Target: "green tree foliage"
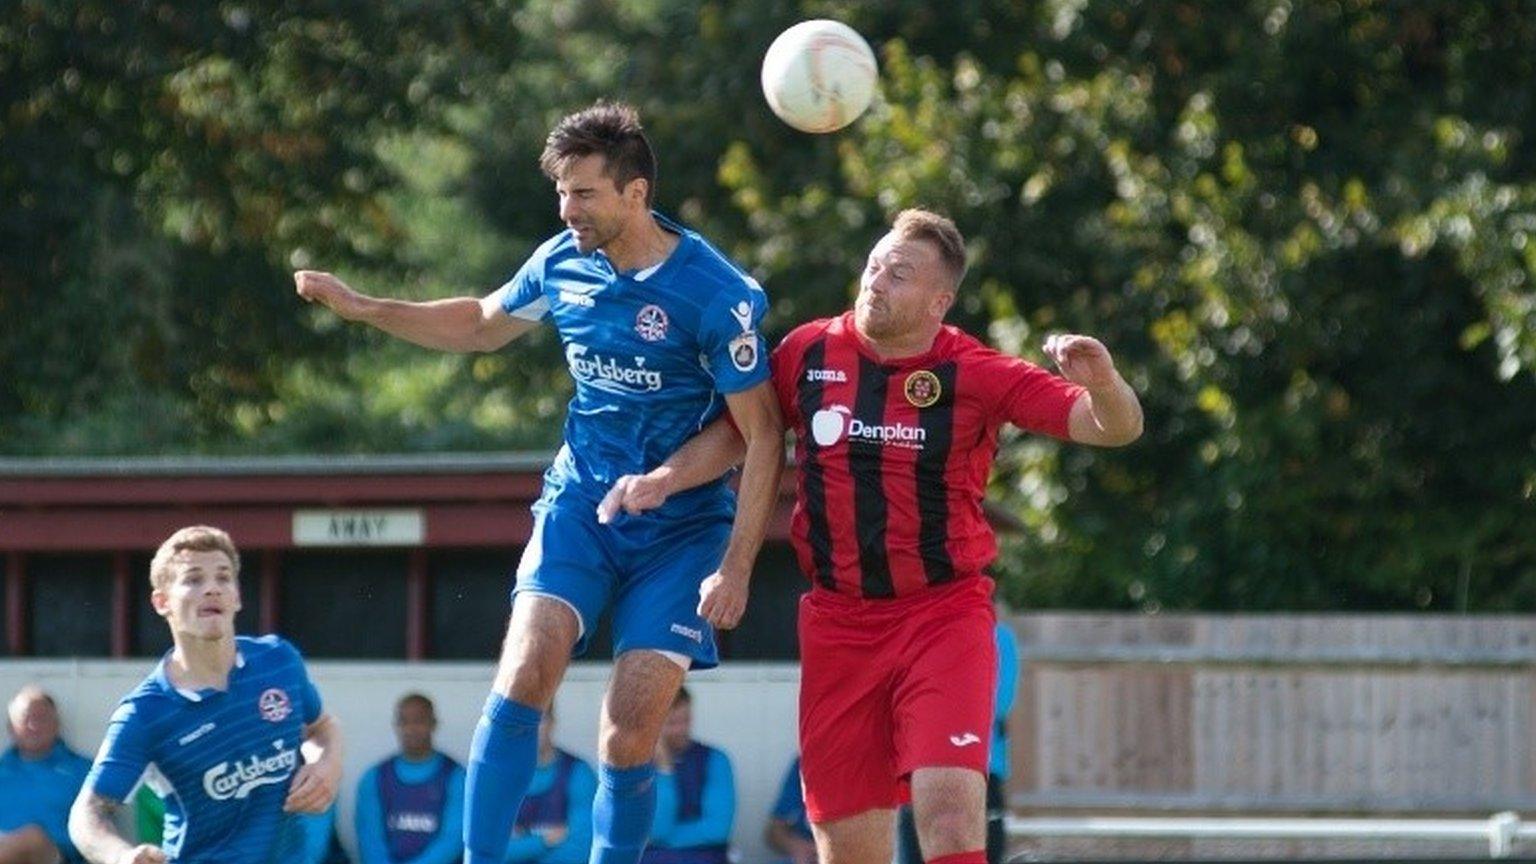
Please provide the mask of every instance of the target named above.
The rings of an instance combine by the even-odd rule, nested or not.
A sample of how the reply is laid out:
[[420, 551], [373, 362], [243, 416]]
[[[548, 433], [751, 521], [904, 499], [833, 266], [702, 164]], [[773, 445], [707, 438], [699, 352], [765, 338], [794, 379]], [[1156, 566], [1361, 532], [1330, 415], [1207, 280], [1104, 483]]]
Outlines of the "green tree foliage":
[[[1075, 330], [1103, 337], [1147, 403], [1148, 435], [1126, 451], [1094, 451], [1021, 437], [1005, 441], [995, 493], [1026, 522], [1000, 562], [1009, 598], [1030, 605], [1232, 609], [1531, 609], [1536, 597], [1536, 106], [1536, 21], [1522, 2], [952, 0], [766, 0], [532, 0], [460, 7], [413, 3], [160, 4], [22, 0], [0, 12], [0, 315], [0, 448], [9, 453], [433, 449], [548, 446], [569, 390], [552, 333], [493, 356], [434, 356], [297, 308], [287, 284], [292, 266], [325, 266], [379, 293], [418, 297], [489, 291], [557, 224], [553, 194], [534, 163], [552, 121], [602, 95], [639, 104], [661, 156], [660, 206], [704, 230], [759, 275], [773, 296], [772, 331], [846, 307], [866, 250], [895, 210], [918, 203], [951, 212], [971, 241], [972, 268], [954, 321], [1032, 359], [1047, 331]], [[775, 121], [757, 94], [757, 64], [774, 34], [802, 17], [844, 19], [869, 37], [882, 59], [882, 97], [849, 132], [803, 136]]]

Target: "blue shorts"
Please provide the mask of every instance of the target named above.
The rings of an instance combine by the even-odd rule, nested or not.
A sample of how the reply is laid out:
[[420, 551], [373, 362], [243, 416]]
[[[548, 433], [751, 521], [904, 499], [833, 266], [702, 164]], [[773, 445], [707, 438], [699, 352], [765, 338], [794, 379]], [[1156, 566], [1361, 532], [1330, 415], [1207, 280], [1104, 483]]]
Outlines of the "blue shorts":
[[572, 656], [584, 654], [603, 609], [613, 602], [612, 624], [615, 656], [633, 649], [667, 650], [690, 658], [692, 669], [708, 669], [719, 665], [713, 629], [697, 612], [700, 584], [717, 570], [729, 541], [733, 514], [715, 508], [684, 519], [620, 515], [608, 525], [598, 524], [594, 507], [583, 502], [567, 506], [542, 503], [535, 507], [533, 532], [518, 567], [513, 593], [526, 592], [552, 596], [568, 603], [579, 615], [581, 632]]

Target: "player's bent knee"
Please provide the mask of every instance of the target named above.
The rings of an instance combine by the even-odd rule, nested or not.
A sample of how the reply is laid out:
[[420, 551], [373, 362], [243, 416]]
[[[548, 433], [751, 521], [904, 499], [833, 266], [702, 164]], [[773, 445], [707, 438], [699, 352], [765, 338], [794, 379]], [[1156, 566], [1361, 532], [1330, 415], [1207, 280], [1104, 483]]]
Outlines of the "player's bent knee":
[[818, 864], [889, 864], [893, 856], [894, 810], [876, 809], [833, 821], [813, 824], [813, 831], [818, 853]]
[[953, 768], [921, 769], [914, 773], [912, 786], [914, 817], [921, 847], [925, 859], [977, 850], [984, 847], [986, 822], [985, 805], [985, 778], [978, 772]]
[[972, 812], [969, 808], [947, 807], [931, 813], [925, 818], [918, 817], [918, 828], [919, 842], [925, 859], [929, 859], [981, 849], [985, 844], [985, 814], [980, 811]]

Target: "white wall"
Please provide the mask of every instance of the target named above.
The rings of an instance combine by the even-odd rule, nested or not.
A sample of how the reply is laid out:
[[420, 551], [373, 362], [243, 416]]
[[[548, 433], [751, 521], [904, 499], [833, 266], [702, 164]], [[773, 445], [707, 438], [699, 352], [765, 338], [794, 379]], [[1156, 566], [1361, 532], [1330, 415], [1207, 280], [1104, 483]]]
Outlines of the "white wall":
[[[758, 864], [772, 857], [762, 842], [763, 827], [794, 749], [799, 672], [795, 664], [734, 664], [689, 676], [688, 686], [694, 697], [694, 737], [724, 750], [733, 760], [739, 796], [732, 844], [744, 864]], [[488, 690], [492, 664], [311, 661], [308, 667], [329, 711], [341, 721], [347, 739], [346, 768], [338, 821], [344, 844], [352, 847], [352, 808], [357, 777], [370, 765], [395, 750], [390, 714], [396, 698], [409, 691], [423, 692], [435, 701], [440, 721], [436, 744], [462, 762]], [[148, 661], [0, 660], [0, 698], [6, 699], [26, 682], [37, 682], [55, 697], [62, 715], [64, 737], [72, 747], [91, 757], [119, 698], [135, 686], [154, 665]], [[574, 663], [557, 698], [557, 743], [589, 760], [594, 761], [598, 711], [610, 668], [606, 663]]]

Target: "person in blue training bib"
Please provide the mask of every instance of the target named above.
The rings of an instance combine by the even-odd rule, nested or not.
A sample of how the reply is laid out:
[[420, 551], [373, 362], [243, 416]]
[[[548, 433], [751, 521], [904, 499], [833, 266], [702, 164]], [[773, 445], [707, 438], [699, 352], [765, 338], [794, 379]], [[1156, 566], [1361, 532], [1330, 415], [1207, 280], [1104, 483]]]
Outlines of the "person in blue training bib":
[[366, 770], [357, 783], [355, 818], [360, 864], [451, 864], [463, 855], [461, 835], [465, 774], [460, 764], [434, 747], [433, 740], [437, 719], [433, 702], [421, 693], [409, 693], [398, 700], [394, 713], [394, 728], [401, 751]]
[[[236, 637], [233, 622], [240, 608], [239, 555], [229, 535], [216, 527], [194, 526], [178, 530], [160, 546], [150, 565], [151, 604], [169, 625], [174, 644], [148, 677], [121, 701], [111, 717], [99, 751], [70, 814], [69, 833], [78, 849], [92, 864], [256, 864], [298, 860], [305, 839], [295, 814], [323, 813], [334, 800], [342, 772], [340, 725], [326, 713], [297, 650], [278, 636]], [[156, 791], [166, 802], [161, 845], [131, 845], [120, 833], [114, 818], [151, 764]]]
[[[565, 441], [545, 475], [533, 531], [518, 569], [504, 648], [493, 686], [471, 744], [464, 832], [467, 864], [502, 864], [516, 814], [535, 769], [538, 725], [573, 655], [583, 653], [604, 608], [612, 607], [615, 667], [603, 705], [598, 745], [598, 789], [594, 804], [593, 864], [636, 864], [655, 815], [654, 752], [661, 725], [687, 670], [717, 665], [714, 629], [735, 627], [744, 612], [751, 568], [772, 511], [783, 461], [782, 426], [759, 325], [767, 303], [760, 286], [700, 236], [653, 210], [656, 158], [632, 106], [600, 103], [561, 119], [549, 136], [539, 164], [555, 184], [564, 230], [541, 245], [506, 283], [487, 296], [411, 303], [361, 294], [328, 272], [298, 271], [294, 280], [300, 297], [424, 347], [460, 352], [497, 350], [546, 320], [556, 326], [575, 387], [565, 423]], [[693, 434], [727, 411], [746, 442], [738, 502], [721, 479], [683, 492], [649, 480], [656, 501], [624, 495], [624, 484], [658, 466]], [[612, 491], [628, 502], [620, 512], [598, 509]]]
[[591, 845], [592, 827], [591, 802], [596, 792], [596, 775], [587, 763], [554, 743], [555, 714], [552, 706], [544, 715], [539, 728], [538, 766], [516, 819], [512, 840], [507, 853], [506, 864], [581, 864], [588, 859]]
[[75, 850], [69, 841], [66, 824], [68, 813], [91, 764], [61, 740], [58, 710], [52, 698], [37, 685], [26, 685], [17, 692], [6, 708], [12, 745], [0, 757], [0, 864], [50, 864], [76, 860]]
[[658, 747], [658, 757], [662, 770], [658, 785], [658, 813], [648, 846], [641, 859], [642, 864], [728, 864], [730, 857], [729, 843], [736, 809], [736, 792], [732, 762], [723, 751], [695, 740], [692, 735], [692, 698], [687, 688], [681, 688], [667, 717]]

